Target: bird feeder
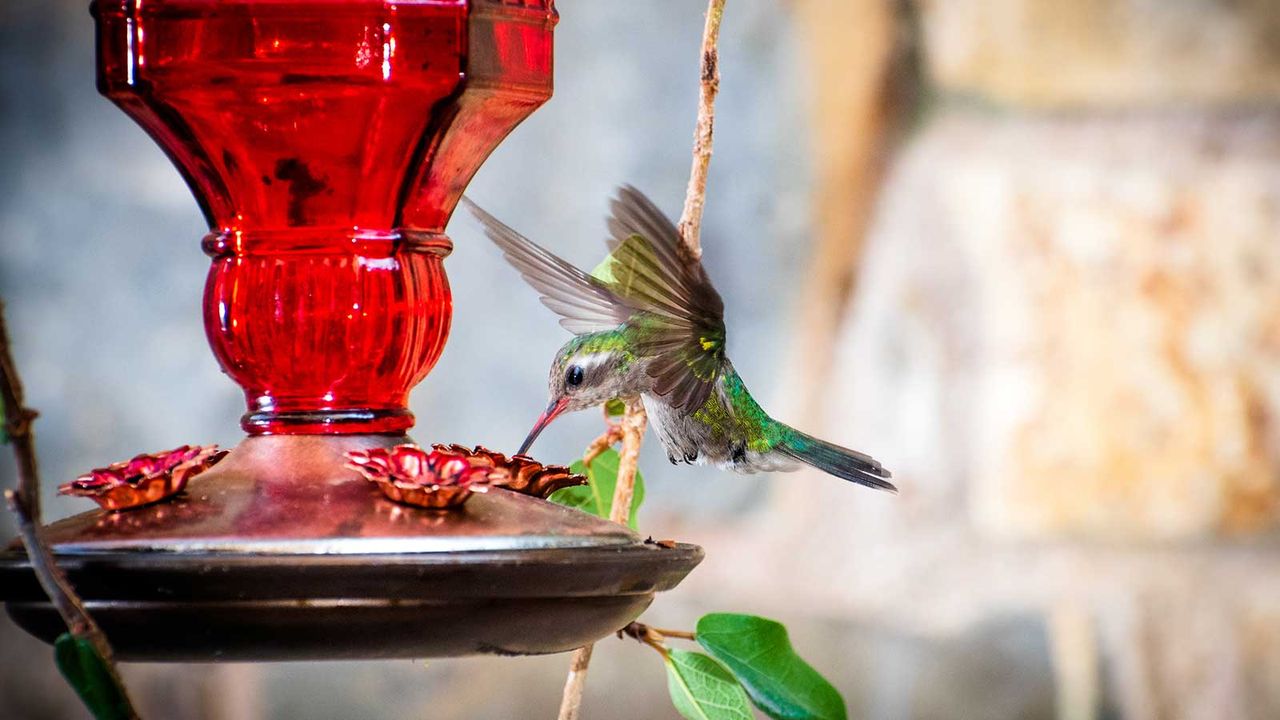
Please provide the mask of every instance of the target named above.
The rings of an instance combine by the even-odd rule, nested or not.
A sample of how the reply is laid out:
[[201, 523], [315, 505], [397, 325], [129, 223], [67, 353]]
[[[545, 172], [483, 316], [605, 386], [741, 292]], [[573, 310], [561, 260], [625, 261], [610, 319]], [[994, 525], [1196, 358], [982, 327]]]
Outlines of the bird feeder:
[[[558, 652], [590, 642], [632, 621], [658, 592], [676, 585], [702, 558], [697, 546], [645, 543], [629, 529], [499, 486], [471, 496], [459, 509], [418, 508], [391, 501], [351, 466], [347, 456], [401, 446], [414, 420], [406, 399], [439, 358], [451, 326], [451, 296], [443, 265], [453, 246], [443, 228], [474, 172], [507, 133], [551, 96], [554, 11], [553, 0], [99, 0], [91, 8], [97, 24], [98, 88], [162, 146], [189, 185], [211, 229], [200, 245], [212, 260], [202, 306], [208, 339], [225, 373], [244, 389], [248, 408], [240, 423], [249, 436], [222, 459], [187, 448], [183, 456], [216, 463], [184, 484], [179, 495], [143, 507], [87, 512], [46, 528], [57, 559], [124, 660], [227, 660], [350, 658]], [[19, 548], [0, 553], [0, 594], [20, 626], [49, 641], [64, 629]]]

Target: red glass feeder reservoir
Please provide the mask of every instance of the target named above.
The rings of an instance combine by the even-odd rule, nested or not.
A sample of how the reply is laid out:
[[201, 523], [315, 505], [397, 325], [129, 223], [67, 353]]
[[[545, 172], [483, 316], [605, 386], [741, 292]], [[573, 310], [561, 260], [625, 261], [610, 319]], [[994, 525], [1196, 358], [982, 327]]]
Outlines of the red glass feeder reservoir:
[[249, 408], [241, 423], [249, 434], [357, 434], [402, 432], [413, 424], [406, 397], [440, 357], [451, 323], [451, 296], [442, 263], [452, 246], [442, 231], [468, 181], [499, 141], [552, 94], [552, 32], [557, 16], [549, 0], [97, 0], [99, 89], [138, 122], [168, 154], [189, 184], [211, 228], [202, 245], [212, 262], [203, 300], [207, 336], [222, 367], [245, 391]]
[[[576, 481], [565, 469], [453, 445], [434, 454], [488, 467], [483, 494], [443, 464], [381, 491], [346, 464], [395, 454], [413, 420], [406, 406], [408, 392], [432, 369], [448, 336], [452, 302], [442, 263], [452, 245], [442, 230], [475, 170], [507, 133], [551, 95], [552, 33], [557, 16], [550, 0], [97, 0], [99, 88], [161, 144], [189, 184], [212, 229], [202, 243], [212, 260], [203, 302], [207, 336], [223, 368], [247, 393], [246, 438], [215, 464], [179, 486], [168, 474], [103, 471], [105, 480], [129, 492], [116, 513], [86, 512], [47, 526], [46, 539], [122, 659], [218, 661], [548, 653], [583, 646], [633, 621], [658, 592], [676, 585], [703, 557], [696, 546], [647, 543], [627, 528], [535, 497]], [[19, 545], [0, 551], [0, 597], [21, 627], [50, 642], [65, 630]], [[154, 475], [165, 482], [154, 496], [138, 488]], [[405, 492], [417, 493], [426, 508], [404, 504]]]

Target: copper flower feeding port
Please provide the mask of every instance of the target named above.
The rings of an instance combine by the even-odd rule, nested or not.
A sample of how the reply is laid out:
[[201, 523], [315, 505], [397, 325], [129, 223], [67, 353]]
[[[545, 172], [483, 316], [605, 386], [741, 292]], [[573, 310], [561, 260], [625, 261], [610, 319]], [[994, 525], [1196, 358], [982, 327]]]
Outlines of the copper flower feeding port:
[[529, 457], [518, 455], [511, 458], [479, 446], [469, 449], [459, 445], [435, 445], [429, 452], [409, 442], [386, 448], [377, 447], [346, 452], [347, 467], [358, 472], [380, 489], [387, 498], [403, 504], [432, 509], [452, 509], [461, 507], [474, 492], [484, 492], [494, 486], [546, 499], [558, 489], [586, 484], [588, 478], [573, 473], [565, 466], [545, 466]]
[[[453, 307], [443, 263], [452, 246], [444, 228], [471, 176], [506, 134], [550, 97], [555, 8], [550, 0], [96, 0], [98, 87], [160, 143], [188, 183], [211, 229], [201, 245], [212, 260], [204, 294], [204, 324], [214, 354], [249, 404], [240, 424], [249, 436], [224, 456], [199, 446], [111, 465], [67, 485], [105, 507], [54, 523], [45, 532], [55, 555], [123, 660], [185, 661], [405, 657], [562, 652], [591, 642], [632, 622], [659, 592], [675, 586], [702, 559], [699, 547], [646, 544], [629, 529], [544, 500], [553, 490], [582, 481], [566, 469], [476, 448], [411, 445], [408, 392], [430, 372], [448, 337]], [[0, 598], [21, 627], [50, 642], [64, 629], [16, 542], [0, 554]]]
[[347, 468], [355, 470], [376, 486], [390, 500], [404, 504], [428, 509], [449, 510], [460, 508], [476, 492], [487, 492], [489, 468], [472, 464], [469, 458], [460, 454], [437, 449], [428, 452], [410, 442], [390, 447], [348, 451], [345, 455]]
[[153, 454], [141, 454], [131, 459], [93, 470], [71, 482], [59, 487], [59, 494], [86, 497], [96, 501], [104, 510], [120, 511], [155, 503], [171, 498], [184, 490], [189, 479], [209, 468], [227, 454], [214, 446], [183, 446], [169, 451]]

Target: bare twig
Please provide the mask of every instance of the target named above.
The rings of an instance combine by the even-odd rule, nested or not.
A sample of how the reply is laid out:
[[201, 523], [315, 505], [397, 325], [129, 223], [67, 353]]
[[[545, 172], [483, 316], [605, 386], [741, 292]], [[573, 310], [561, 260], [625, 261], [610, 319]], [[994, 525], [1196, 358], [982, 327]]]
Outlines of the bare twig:
[[589, 445], [583, 455], [583, 463], [589, 468], [593, 461], [606, 450], [623, 439], [623, 435], [621, 423], [615, 423], [606, 415], [606, 430]]
[[[617, 428], [621, 435], [622, 447], [620, 454], [618, 474], [609, 519], [620, 524], [627, 525], [634, 493], [634, 484], [638, 461], [638, 456], [646, 426], [647, 417], [639, 397], [625, 399], [626, 410]], [[574, 651], [568, 676], [562, 696], [562, 702], [558, 716], [560, 720], [575, 720], [579, 719], [586, 678], [594, 645], [587, 645]], [[607, 432], [598, 442], [612, 435]]]
[[4, 407], [5, 430], [13, 447], [17, 466], [18, 489], [5, 491], [5, 496], [19, 523], [19, 533], [38, 581], [63, 619], [72, 635], [89, 640], [104, 662], [125, 701], [130, 717], [137, 717], [114, 662], [111, 647], [56, 562], [46, 541], [41, 523], [40, 484], [31, 423], [38, 414], [25, 406], [23, 387], [12, 356], [3, 303], [0, 303], [0, 394]]
[[642, 403], [639, 397], [625, 399], [626, 410], [620, 423], [622, 446], [619, 456], [619, 467], [611, 509], [611, 521], [624, 525], [628, 524], [634, 492], [635, 478], [638, 466], [638, 458], [647, 422], [647, 417]]
[[587, 645], [575, 650], [571, 658], [571, 665], [562, 696], [562, 703], [557, 717], [561, 720], [577, 720], [580, 716], [581, 705], [585, 688], [586, 677], [594, 645]]
[[[725, 0], [709, 0], [700, 52], [700, 92], [693, 150], [693, 161], [683, 209], [678, 229], [690, 258], [695, 261], [701, 258], [700, 232], [713, 139], [714, 103], [719, 87], [718, 41]], [[626, 409], [621, 422], [623, 443], [611, 511], [611, 520], [624, 524], [628, 522], [634, 490], [634, 483], [639, 453], [647, 421], [643, 405], [638, 398], [626, 399]], [[578, 720], [586, 676], [593, 646], [586, 646], [575, 651], [571, 661], [571, 668], [562, 699], [559, 720]], [[653, 646], [665, 654], [665, 647], [659, 644]]]
[[696, 641], [696, 634], [692, 632], [667, 629], [648, 626], [650, 630], [657, 633], [663, 637], [672, 637], [692, 641]]
[[620, 638], [625, 635], [643, 643], [658, 651], [662, 656], [667, 657], [669, 652], [665, 644], [665, 635], [654, 628], [638, 622], [632, 622], [617, 632]]
[[720, 81], [718, 51], [718, 40], [725, 0], [709, 0], [705, 23], [701, 49], [700, 93], [693, 149], [693, 160], [682, 214], [678, 225], [678, 229], [686, 247], [694, 259], [701, 259], [700, 231], [705, 197], [708, 170], [712, 152], [715, 98], [718, 92]]

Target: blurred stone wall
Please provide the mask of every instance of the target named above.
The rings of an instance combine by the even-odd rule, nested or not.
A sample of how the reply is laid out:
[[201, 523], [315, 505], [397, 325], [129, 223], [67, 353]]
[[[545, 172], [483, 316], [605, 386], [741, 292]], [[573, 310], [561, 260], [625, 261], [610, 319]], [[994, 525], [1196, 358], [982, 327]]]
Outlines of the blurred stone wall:
[[829, 484], [785, 484], [777, 497], [777, 527], [750, 546], [729, 534], [710, 553], [738, 551], [761, 575], [700, 573], [690, 581], [706, 592], [741, 593], [784, 562], [790, 578], [821, 611], [948, 636], [1011, 614], [1041, 618], [1048, 634], [1060, 717], [1267, 718], [1280, 716], [1280, 362], [1276, 340], [1280, 257], [1280, 5], [1265, 2], [951, 0], [919, 3], [928, 86], [924, 116], [891, 164], [841, 331], [825, 409], [827, 435], [872, 452], [893, 470], [902, 493], [896, 498], [855, 496]]

